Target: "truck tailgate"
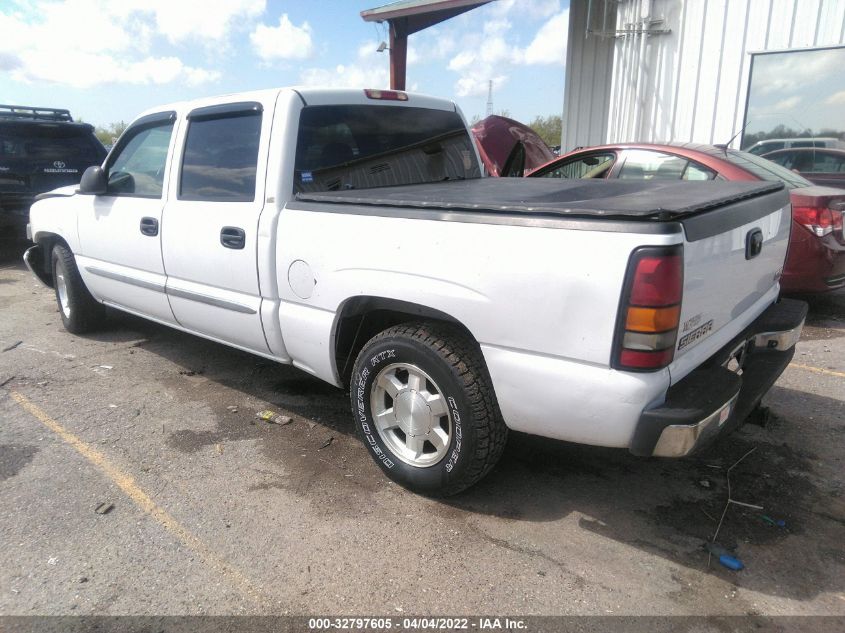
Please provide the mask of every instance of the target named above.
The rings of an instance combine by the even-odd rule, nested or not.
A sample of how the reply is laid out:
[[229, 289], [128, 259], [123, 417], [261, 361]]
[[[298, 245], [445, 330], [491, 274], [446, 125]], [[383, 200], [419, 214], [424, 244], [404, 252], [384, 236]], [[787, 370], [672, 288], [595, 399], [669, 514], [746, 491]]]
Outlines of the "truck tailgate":
[[682, 219], [686, 240], [684, 246], [684, 280], [680, 322], [674, 358], [670, 368], [673, 383], [678, 381], [736, 336], [777, 298], [791, 227], [791, 208], [787, 191], [779, 190]]

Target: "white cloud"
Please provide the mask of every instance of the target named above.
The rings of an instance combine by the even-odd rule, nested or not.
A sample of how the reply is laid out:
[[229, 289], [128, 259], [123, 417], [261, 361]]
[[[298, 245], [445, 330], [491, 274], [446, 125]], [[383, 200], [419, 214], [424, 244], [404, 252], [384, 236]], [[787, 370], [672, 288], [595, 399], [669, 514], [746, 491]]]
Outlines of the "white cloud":
[[542, 26], [524, 52], [524, 60], [526, 64], [564, 64], [568, 37], [569, 19], [569, 10], [567, 9], [555, 15]]
[[219, 42], [226, 39], [237, 22], [260, 16], [266, 9], [266, 0], [215, 0], [199, 3], [195, 0], [122, 0], [113, 4], [124, 4], [124, 10], [128, 9], [136, 11], [151, 12], [154, 16], [157, 32], [174, 44], [190, 39], [206, 40], [212, 42]]
[[314, 50], [314, 46], [311, 35], [312, 30], [307, 21], [298, 27], [290, 21], [287, 14], [281, 14], [278, 27], [270, 27], [260, 23], [251, 34], [250, 39], [258, 56], [266, 62], [288, 59], [305, 59], [312, 56]]
[[507, 15], [517, 10], [520, 14], [539, 19], [546, 18], [560, 11], [560, 4], [559, 0], [499, 0], [491, 5], [491, 14], [495, 16]]
[[324, 86], [342, 88], [389, 88], [388, 52], [377, 53], [378, 42], [368, 41], [360, 45], [357, 52], [355, 61], [348, 64], [341, 64], [331, 68], [322, 68], [314, 67], [303, 70], [300, 75], [300, 80], [303, 85], [314, 86]]
[[[513, 0], [499, 0], [492, 8], [482, 25], [480, 33], [470, 34], [464, 38], [448, 64], [448, 68], [459, 75], [455, 85], [455, 92], [459, 97], [480, 96], [486, 95], [492, 79], [494, 90], [506, 83], [513, 69], [527, 65], [564, 63], [568, 32], [569, 9], [560, 10], [559, 2], [539, 0], [520, 2]], [[510, 18], [517, 12], [545, 20], [527, 46], [522, 48], [516, 40]]]
[[[25, 82], [41, 81], [83, 88], [105, 83], [162, 84], [181, 80], [191, 86], [220, 79], [220, 72], [191, 66], [173, 55], [157, 56], [149, 54], [151, 42], [155, 36], [176, 40], [194, 35], [203, 38], [225, 38], [235, 16], [263, 9], [264, 0], [231, 0], [210, 4], [201, 11], [196, 11], [196, 5], [186, 0], [127, 0], [118, 3], [104, 0], [46, 0], [30, 5], [18, 4], [23, 10], [0, 13], [0, 62], [14, 80]], [[174, 27], [174, 15], [192, 15], [188, 26]]]
[[796, 95], [796, 96], [787, 97], [777, 102], [766, 108], [768, 110], [774, 112], [780, 112], [792, 110], [802, 101], [801, 97]]
[[755, 59], [752, 80], [753, 93], [758, 96], [799, 93], [805, 90], [804, 84], [800, 81], [796, 81], [796, 77], [815, 77], [834, 76], [840, 70], [841, 60], [841, 52], [835, 49], [816, 51], [811, 53], [784, 55], [763, 55]]
[[824, 102], [827, 105], [845, 105], [845, 90], [834, 93], [826, 98]]

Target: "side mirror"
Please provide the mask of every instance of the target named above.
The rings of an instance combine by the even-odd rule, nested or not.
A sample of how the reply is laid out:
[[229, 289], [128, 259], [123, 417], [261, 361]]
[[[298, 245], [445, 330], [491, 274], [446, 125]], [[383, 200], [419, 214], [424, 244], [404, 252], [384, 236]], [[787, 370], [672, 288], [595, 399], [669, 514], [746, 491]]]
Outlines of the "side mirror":
[[78, 190], [80, 194], [93, 195], [101, 195], [107, 193], [107, 179], [105, 171], [99, 166], [90, 166], [84, 172]]

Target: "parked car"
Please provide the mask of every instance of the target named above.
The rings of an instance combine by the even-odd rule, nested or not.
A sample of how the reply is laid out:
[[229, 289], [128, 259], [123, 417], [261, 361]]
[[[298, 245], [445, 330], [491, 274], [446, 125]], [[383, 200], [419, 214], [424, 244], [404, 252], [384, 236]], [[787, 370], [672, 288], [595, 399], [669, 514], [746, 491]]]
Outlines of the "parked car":
[[79, 183], [82, 174], [88, 166], [101, 164], [107, 153], [95, 136], [92, 125], [74, 122], [68, 110], [23, 106], [0, 105], [0, 232], [9, 238], [23, 238], [30, 206], [38, 194], [66, 185]]
[[388, 477], [414, 490], [441, 495], [457, 493], [485, 476], [500, 458], [509, 429], [588, 444], [629, 448], [636, 455], [683, 456], [744, 419], [791, 360], [806, 314], [805, 302], [779, 300], [778, 277], [786, 252], [790, 228], [788, 195], [782, 183], [729, 182], [697, 184], [484, 178], [467, 128], [454, 102], [404, 92], [285, 88], [178, 103], [149, 110], [128, 127], [102, 167], [89, 167], [78, 186], [58, 190], [32, 205], [32, 246], [24, 259], [37, 277], [53, 287], [62, 322], [71, 333], [82, 333], [102, 325], [104, 304], [298, 368], [350, 392], [352, 416], [368, 452]]
[[744, 151], [757, 155], [763, 155], [770, 152], [782, 149], [791, 148], [836, 148], [845, 149], [845, 141], [832, 137], [813, 137], [801, 138], [796, 138], [767, 139], [756, 143]]
[[554, 158], [555, 154], [533, 129], [515, 120], [497, 115], [490, 115], [474, 125], [471, 129], [482, 162], [488, 174], [495, 177], [519, 177]]
[[765, 158], [799, 174], [816, 185], [845, 188], [845, 150], [833, 149], [798, 148], [779, 150], [764, 155]]
[[787, 293], [819, 293], [845, 287], [845, 237], [843, 233], [843, 211], [845, 207], [845, 190], [818, 186], [796, 173], [764, 158], [729, 148], [695, 144], [621, 144], [577, 149], [529, 173], [528, 177], [599, 178], [630, 180], [684, 180], [693, 181], [718, 179], [733, 181], [763, 180], [783, 183], [790, 190], [794, 222], [789, 251], [781, 282], [782, 290]]

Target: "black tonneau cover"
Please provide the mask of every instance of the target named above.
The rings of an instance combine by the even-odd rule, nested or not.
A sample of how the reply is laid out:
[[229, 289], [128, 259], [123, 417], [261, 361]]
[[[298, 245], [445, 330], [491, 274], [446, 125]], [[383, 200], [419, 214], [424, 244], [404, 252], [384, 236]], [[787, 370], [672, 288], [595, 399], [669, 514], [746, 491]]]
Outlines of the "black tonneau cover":
[[[305, 202], [364, 205], [417, 209], [457, 211], [462, 210], [486, 213], [524, 214], [534, 216], [600, 217], [630, 220], [670, 221], [679, 220], [707, 211], [783, 191], [778, 197], [780, 206], [787, 204], [789, 199], [782, 183], [770, 182], [736, 182], [718, 181], [696, 182], [674, 181], [576, 180], [535, 178], [483, 178], [470, 180], [367, 189], [296, 194], [296, 199]], [[769, 213], [781, 207], [769, 206]]]

